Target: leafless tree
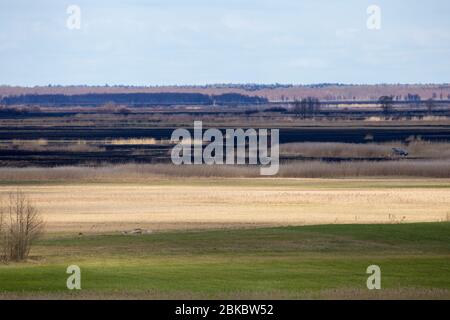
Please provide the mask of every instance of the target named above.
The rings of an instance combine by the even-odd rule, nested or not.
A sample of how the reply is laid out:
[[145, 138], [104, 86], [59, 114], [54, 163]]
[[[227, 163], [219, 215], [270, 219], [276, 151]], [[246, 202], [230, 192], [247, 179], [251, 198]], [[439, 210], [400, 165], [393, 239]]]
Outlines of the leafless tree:
[[6, 251], [5, 253], [6, 243], [5, 222], [5, 213], [2, 199], [0, 197], [0, 261], [5, 259]]
[[31, 202], [20, 190], [9, 194], [9, 200], [5, 206], [0, 203], [0, 241], [1, 249], [0, 258], [4, 261], [21, 261], [27, 259], [32, 245], [37, 238], [42, 235], [44, 227], [44, 222], [35, 206]]
[[318, 98], [313, 97], [310, 97], [306, 98], [306, 104], [308, 105], [309, 113], [313, 116], [315, 116], [316, 113], [320, 111], [320, 102]]
[[303, 118], [305, 118], [309, 115], [314, 116], [316, 112], [320, 111], [320, 101], [316, 98], [312, 97], [309, 97], [305, 98], [300, 101], [296, 100], [294, 103], [294, 111], [295, 113]]
[[305, 102], [304, 104], [304, 99], [300, 100], [302, 101], [296, 100], [294, 103], [294, 113], [303, 118], [306, 118], [307, 112], [307, 106]]
[[386, 116], [390, 114], [392, 112], [393, 102], [393, 97], [391, 96], [383, 96], [379, 98], [379, 103], [381, 106], [383, 112]]
[[428, 111], [429, 114], [431, 114], [435, 106], [434, 100], [431, 98], [426, 101], [426, 107]]

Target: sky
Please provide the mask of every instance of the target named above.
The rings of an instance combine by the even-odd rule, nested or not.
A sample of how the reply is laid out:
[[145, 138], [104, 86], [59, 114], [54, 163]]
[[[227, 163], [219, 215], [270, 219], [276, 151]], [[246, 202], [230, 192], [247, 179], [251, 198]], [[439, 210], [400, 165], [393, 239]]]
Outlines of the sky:
[[[444, 0], [235, 0], [0, 0], [0, 85], [13, 85], [30, 86], [51, 84], [56, 85], [198, 85], [220, 83], [273, 83], [296, 84], [333, 83], [365, 84], [388, 83], [450, 83], [450, 1]], [[71, 12], [66, 11], [73, 4], [80, 9], [79, 19]], [[374, 4], [380, 9], [380, 16], [366, 10]], [[73, 21], [80, 21], [80, 29], [74, 28]]]

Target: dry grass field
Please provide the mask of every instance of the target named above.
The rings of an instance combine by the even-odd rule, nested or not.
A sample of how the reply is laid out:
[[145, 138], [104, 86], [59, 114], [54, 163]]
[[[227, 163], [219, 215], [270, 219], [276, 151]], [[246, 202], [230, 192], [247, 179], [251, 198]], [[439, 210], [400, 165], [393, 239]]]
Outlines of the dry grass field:
[[6, 184], [0, 186], [0, 194], [4, 195], [19, 188], [29, 195], [44, 216], [48, 232], [79, 233], [99, 233], [124, 231], [136, 228], [141, 228], [154, 231], [234, 227], [248, 227], [329, 224], [400, 223], [448, 221], [450, 216], [450, 181], [443, 179], [415, 180], [411, 179], [213, 179], [189, 178], [188, 180], [178, 179], [158, 179], [145, 183], [52, 183], [48, 184], [36, 183], [18, 185]]
[[[80, 167], [73, 171], [63, 168], [59, 171], [36, 168], [13, 169], [7, 177], [7, 169], [0, 173], [0, 198], [6, 199], [7, 194], [18, 189], [23, 191], [42, 214], [46, 224], [46, 235], [36, 241], [26, 261], [0, 264], [0, 299], [295, 299], [449, 299], [450, 295], [450, 222], [450, 180], [426, 178], [353, 178], [341, 179], [271, 178], [253, 178], [155, 175], [135, 170], [136, 175], [129, 175], [129, 169], [106, 168], [82, 171]], [[366, 289], [367, 267], [374, 264], [382, 268], [382, 290], [375, 292]], [[67, 266], [76, 264], [82, 271], [82, 290], [75, 292], [66, 289]], [[142, 234], [124, 233], [138, 228], [143, 229]]]

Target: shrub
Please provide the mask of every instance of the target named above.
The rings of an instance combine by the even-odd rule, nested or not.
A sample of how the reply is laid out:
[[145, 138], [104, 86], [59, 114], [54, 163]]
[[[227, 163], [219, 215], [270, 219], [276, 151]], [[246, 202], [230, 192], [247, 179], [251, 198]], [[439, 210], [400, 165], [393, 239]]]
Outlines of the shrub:
[[0, 203], [0, 259], [5, 262], [12, 261], [22, 261], [27, 259], [33, 242], [43, 233], [44, 223], [37, 209], [22, 192], [18, 191], [9, 194], [9, 200], [6, 204]]

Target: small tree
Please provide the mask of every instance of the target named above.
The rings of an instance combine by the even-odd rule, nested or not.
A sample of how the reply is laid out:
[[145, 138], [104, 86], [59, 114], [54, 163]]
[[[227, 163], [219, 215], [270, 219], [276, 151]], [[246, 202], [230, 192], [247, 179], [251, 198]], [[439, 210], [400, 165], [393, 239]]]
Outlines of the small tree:
[[300, 101], [296, 100], [294, 103], [294, 112], [298, 115], [302, 117], [303, 119], [307, 117], [309, 115], [314, 116], [316, 112], [320, 111], [320, 103], [318, 99], [313, 97], [306, 97], [308, 98], [304, 98]]
[[381, 107], [383, 112], [386, 116], [392, 112], [393, 98], [392, 96], [383, 96], [379, 98], [379, 103]]
[[0, 202], [0, 249], [1, 247], [0, 259], [4, 261], [21, 261], [27, 259], [33, 242], [43, 233], [44, 223], [37, 209], [22, 192], [18, 191], [9, 194], [9, 200], [5, 206]]
[[321, 111], [320, 110], [320, 100], [314, 97], [309, 97], [305, 99], [308, 106], [309, 112], [313, 117], [317, 112]]
[[300, 101], [296, 100], [294, 103], [294, 111], [296, 115], [303, 117], [301, 118], [306, 118], [307, 112], [307, 106], [303, 99]]
[[430, 100], [429, 98], [426, 102], [426, 107], [429, 114], [431, 114], [435, 106], [434, 104], [434, 100], [430, 98]]
[[3, 203], [1, 197], [0, 200], [0, 261], [5, 260], [6, 250], [6, 242], [5, 223], [5, 216]]

